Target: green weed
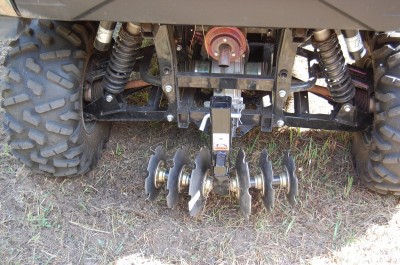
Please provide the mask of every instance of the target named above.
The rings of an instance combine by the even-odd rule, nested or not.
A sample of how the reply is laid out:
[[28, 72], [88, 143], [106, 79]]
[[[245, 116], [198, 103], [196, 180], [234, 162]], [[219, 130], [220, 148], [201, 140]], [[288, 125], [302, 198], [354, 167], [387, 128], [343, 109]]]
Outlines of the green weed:
[[51, 228], [52, 226], [52, 224], [48, 218], [49, 215], [52, 209], [52, 207], [45, 207], [41, 205], [39, 205], [39, 206], [36, 213], [28, 212], [27, 217], [28, 222], [35, 227], [42, 228]]
[[253, 153], [253, 151], [259, 140], [260, 133], [259, 131], [256, 137], [255, 137], [252, 143], [249, 147], [247, 151], [249, 151], [246, 153]]
[[292, 218], [287, 227], [285, 231], [285, 237], [286, 237], [293, 227], [295, 223], [295, 217], [292, 217]]
[[3, 152], [2, 156], [11, 156], [11, 149], [9, 145], [5, 143], [4, 145]]
[[353, 182], [353, 178], [352, 176], [348, 176], [347, 179], [347, 184], [344, 190], [344, 197], [347, 198], [349, 197], [350, 192], [352, 188]]
[[341, 217], [340, 213], [338, 213], [337, 218], [337, 220], [335, 224], [333, 236], [333, 241], [337, 241], [336, 240], [338, 236], [339, 230], [342, 223]]
[[123, 152], [124, 154], [124, 150], [119, 144], [118, 142], [115, 149], [113, 152], [114, 156], [118, 157], [122, 156]]

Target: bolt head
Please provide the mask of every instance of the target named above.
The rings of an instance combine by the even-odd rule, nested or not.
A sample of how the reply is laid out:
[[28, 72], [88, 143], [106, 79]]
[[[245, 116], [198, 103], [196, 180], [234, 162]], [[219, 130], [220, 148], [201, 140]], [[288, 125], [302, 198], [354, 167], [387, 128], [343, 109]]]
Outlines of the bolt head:
[[166, 116], [168, 117], [167, 118], [168, 122], [172, 122], [174, 118], [174, 116], [170, 114]]
[[168, 94], [169, 93], [172, 91], [173, 87], [172, 86], [168, 84], [169, 85], [165, 85], [165, 90]]
[[279, 92], [278, 93], [281, 98], [285, 97], [286, 95], [286, 91], [284, 90], [279, 90]]
[[343, 107], [343, 108], [345, 112], [349, 112], [353, 109], [352, 108], [351, 104], [345, 104]]
[[278, 128], [279, 127], [283, 127], [284, 125], [285, 124], [283, 120], [278, 120], [277, 123]]
[[113, 100], [113, 96], [111, 94], [107, 94], [109, 95], [106, 95], [106, 100], [107, 102], [111, 102]]
[[176, 48], [178, 50], [176, 51], [181, 51], [183, 49], [182, 45], [178, 44]]

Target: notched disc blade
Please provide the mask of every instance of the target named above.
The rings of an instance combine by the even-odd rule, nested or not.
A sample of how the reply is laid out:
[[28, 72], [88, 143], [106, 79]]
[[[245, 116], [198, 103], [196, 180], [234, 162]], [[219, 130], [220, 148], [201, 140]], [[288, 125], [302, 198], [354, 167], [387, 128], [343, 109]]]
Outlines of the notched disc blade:
[[204, 146], [197, 155], [195, 161], [195, 168], [192, 172], [189, 187], [189, 194], [191, 198], [188, 204], [190, 216], [197, 216], [201, 211], [204, 206], [205, 198], [203, 192], [203, 184], [207, 176], [207, 172], [211, 169], [211, 157], [209, 149]]
[[174, 166], [170, 169], [169, 174], [167, 181], [167, 187], [168, 193], [166, 198], [168, 207], [172, 208], [178, 205], [181, 198], [181, 194], [179, 192], [179, 177], [181, 174], [184, 167], [189, 165], [190, 163], [189, 155], [187, 149], [183, 148], [179, 148], [175, 154], [173, 160]]
[[296, 203], [296, 198], [298, 194], [298, 179], [295, 171], [296, 169], [294, 160], [288, 151], [284, 154], [283, 164], [286, 166], [289, 174], [289, 180], [290, 184], [289, 191], [286, 195], [288, 201], [291, 206], [294, 206]]
[[239, 190], [240, 188], [239, 196], [239, 200], [240, 210], [243, 215], [246, 219], [248, 219], [251, 213], [251, 196], [249, 192], [250, 184], [250, 175], [249, 171], [248, 164], [245, 160], [245, 154], [243, 150], [241, 149], [238, 153], [235, 166], [239, 182]]
[[272, 185], [273, 179], [273, 174], [272, 163], [269, 159], [268, 152], [264, 149], [260, 157], [259, 165], [261, 169], [264, 181], [264, 193], [262, 197], [263, 202], [265, 207], [266, 207], [267, 211], [271, 212], [274, 207], [275, 201], [275, 192]]
[[148, 200], [153, 201], [156, 199], [160, 192], [161, 188], [161, 187], [157, 188], [156, 185], [155, 180], [156, 176], [156, 172], [159, 166], [166, 163], [166, 152], [164, 148], [160, 146], [159, 145], [156, 149], [154, 154], [150, 157], [147, 169], [148, 173], [148, 175], [146, 179], [145, 180], [145, 192]]

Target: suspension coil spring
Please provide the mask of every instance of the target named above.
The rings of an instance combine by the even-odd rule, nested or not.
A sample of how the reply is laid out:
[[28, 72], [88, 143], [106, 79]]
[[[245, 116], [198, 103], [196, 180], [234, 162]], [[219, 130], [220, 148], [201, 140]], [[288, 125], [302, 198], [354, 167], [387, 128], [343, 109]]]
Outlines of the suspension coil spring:
[[330, 92], [334, 101], [340, 103], [344, 103], [350, 101], [354, 97], [355, 93], [355, 88], [352, 82], [351, 76], [346, 64], [336, 33], [332, 31], [329, 31], [329, 37], [321, 40], [320, 36], [316, 37], [316, 32], [314, 32], [313, 45], [319, 55], [319, 59], [322, 70]]
[[111, 93], [116, 94], [123, 92], [133, 70], [134, 65], [138, 56], [139, 58], [138, 49], [141, 47], [143, 39], [142, 39], [141, 35], [134, 35], [127, 31], [125, 23], [121, 28], [118, 35], [116, 42], [113, 47], [109, 63], [107, 67], [106, 73], [103, 80], [103, 86], [105, 90]]

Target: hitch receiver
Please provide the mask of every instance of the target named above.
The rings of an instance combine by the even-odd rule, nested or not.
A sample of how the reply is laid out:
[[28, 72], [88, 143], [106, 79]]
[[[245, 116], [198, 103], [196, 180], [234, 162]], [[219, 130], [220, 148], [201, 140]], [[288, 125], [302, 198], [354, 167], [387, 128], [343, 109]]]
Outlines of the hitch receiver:
[[232, 101], [231, 97], [225, 96], [213, 96], [210, 101], [211, 115], [211, 130], [212, 152], [214, 184], [215, 192], [221, 195], [225, 195], [228, 194], [229, 173], [229, 153], [231, 146], [232, 140], [231, 109]]

